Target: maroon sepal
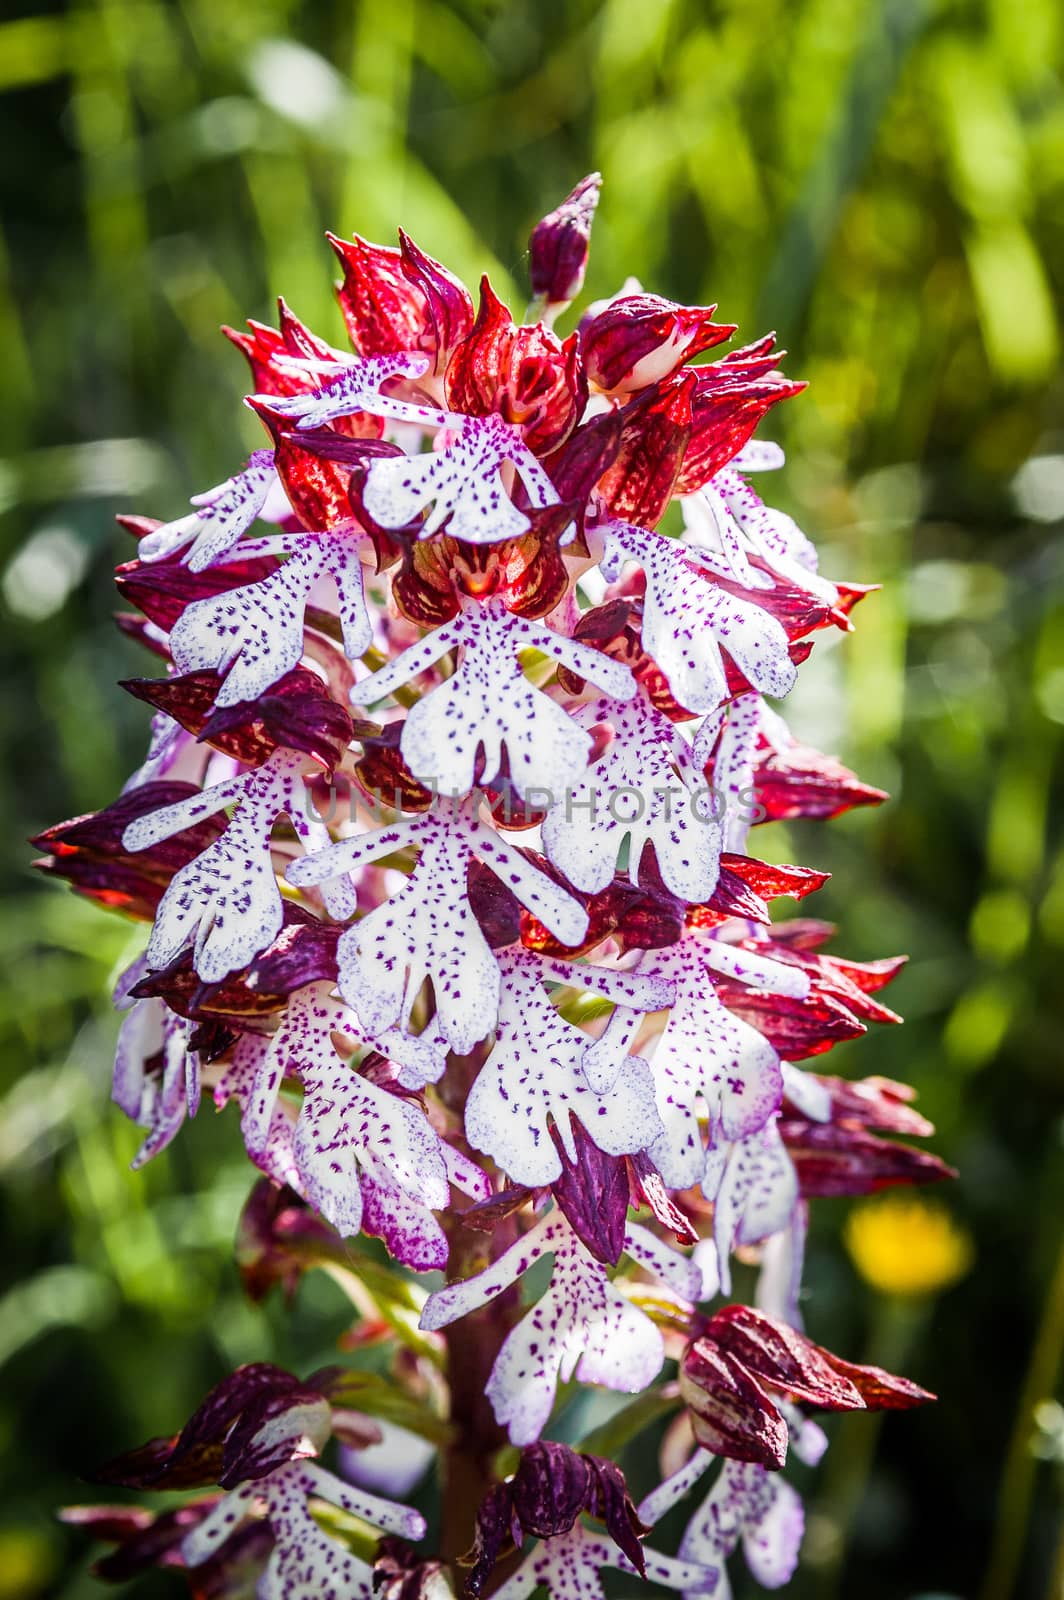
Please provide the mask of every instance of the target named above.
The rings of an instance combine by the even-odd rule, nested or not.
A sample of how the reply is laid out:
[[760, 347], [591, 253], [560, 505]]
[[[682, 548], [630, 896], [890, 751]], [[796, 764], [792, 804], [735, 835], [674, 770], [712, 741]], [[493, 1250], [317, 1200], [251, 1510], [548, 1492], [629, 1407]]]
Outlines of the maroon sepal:
[[369, 357], [412, 351], [436, 352], [435, 330], [424, 291], [404, 268], [403, 255], [397, 247], [375, 245], [356, 235], [350, 242], [330, 233], [326, 235], [341, 263], [344, 278], [337, 288], [337, 296], [351, 343], [357, 354]]
[[786, 1458], [788, 1432], [776, 1400], [785, 1398], [832, 1411], [903, 1409], [935, 1399], [917, 1385], [874, 1368], [845, 1362], [781, 1321], [746, 1306], [732, 1304], [708, 1317], [700, 1336], [689, 1345], [680, 1362], [679, 1383], [699, 1444], [721, 1455], [778, 1470]]
[[894, 1140], [882, 1139], [866, 1129], [845, 1124], [818, 1123], [784, 1114], [777, 1127], [796, 1171], [801, 1195], [810, 1198], [869, 1195], [891, 1187], [938, 1182], [957, 1176], [956, 1171], [932, 1153]]
[[419, 348], [433, 355], [436, 370], [440, 371], [449, 354], [470, 333], [474, 320], [474, 309], [472, 299], [464, 285], [444, 266], [421, 250], [404, 231], [400, 228], [400, 268], [407, 281], [423, 295], [426, 325]]
[[96, 1471], [95, 1481], [135, 1488], [191, 1488], [216, 1483], [228, 1489], [243, 1481], [261, 1479], [279, 1465], [307, 1454], [301, 1442], [305, 1430], [297, 1425], [290, 1433], [273, 1427], [261, 1438], [266, 1425], [286, 1412], [301, 1413], [308, 1407], [327, 1408], [327, 1402], [317, 1390], [304, 1387], [293, 1375], [270, 1363], [254, 1363], [240, 1367], [212, 1390], [176, 1438], [153, 1440], [141, 1448], [115, 1458]]
[[[292, 431], [291, 418], [272, 409], [267, 401], [249, 397], [246, 403], [262, 422], [273, 442], [275, 466], [296, 516], [305, 530], [322, 533], [351, 522], [351, 512], [348, 491], [350, 469], [343, 464], [329, 459], [318, 449], [304, 449], [298, 431]], [[344, 420], [347, 425], [346, 431], [357, 435], [378, 438], [384, 422], [363, 412]]]
[[811, 992], [803, 999], [778, 995], [735, 982], [722, 976], [719, 983], [714, 978], [714, 986], [721, 1001], [732, 1013], [764, 1035], [783, 1060], [796, 1061], [820, 1055], [843, 1041], [859, 1037], [867, 1031], [866, 1026], [845, 1005], [829, 994]]
[[203, 1496], [166, 1512], [131, 1506], [80, 1506], [64, 1508], [58, 1515], [65, 1524], [83, 1529], [97, 1539], [118, 1547], [92, 1565], [93, 1576], [109, 1583], [124, 1583], [151, 1569], [182, 1570], [190, 1600], [244, 1600], [251, 1594], [275, 1543], [268, 1523], [252, 1520], [229, 1536], [215, 1555], [195, 1569], [187, 1569], [179, 1549], [184, 1539], [217, 1504], [218, 1495]]
[[572, 302], [580, 292], [584, 282], [592, 224], [599, 197], [602, 176], [595, 171], [582, 179], [556, 209], [541, 219], [531, 233], [529, 244], [529, 271], [532, 293], [551, 308], [560, 308]]
[[596, 314], [585, 317], [580, 326], [581, 351], [590, 383], [604, 391], [618, 393], [638, 391], [669, 377], [691, 357], [732, 337], [737, 327], [712, 321], [716, 307], [686, 307], [652, 294], [632, 294], [617, 297]]
[[371, 801], [405, 811], [425, 811], [433, 804], [433, 792], [420, 783], [410, 772], [400, 752], [399, 745], [405, 723], [401, 720], [378, 728], [372, 733], [360, 731], [361, 754], [354, 760], [354, 772], [359, 786]]
[[616, 1265], [623, 1250], [628, 1209], [630, 1201], [629, 1178], [625, 1158], [609, 1156], [600, 1150], [579, 1120], [570, 1113], [570, 1127], [577, 1160], [570, 1159], [557, 1128], [550, 1129], [562, 1166], [562, 1174], [550, 1184], [554, 1197], [576, 1234], [595, 1258], [607, 1265]]
[[242, 1210], [237, 1227], [234, 1255], [245, 1292], [254, 1303], [263, 1300], [273, 1287], [280, 1286], [287, 1299], [293, 1295], [302, 1273], [324, 1264], [350, 1266], [350, 1251], [334, 1230], [311, 1210], [290, 1188], [279, 1188], [266, 1178], [257, 1180]]
[[622, 409], [622, 433], [618, 454], [599, 482], [598, 491], [604, 505], [616, 517], [652, 530], [661, 518], [676, 490], [677, 479], [692, 430], [692, 398], [697, 382], [693, 373], [651, 387]]
[[577, 1453], [564, 1444], [542, 1440], [524, 1449], [513, 1477], [489, 1489], [478, 1512], [474, 1546], [466, 1560], [472, 1565], [466, 1586], [469, 1595], [479, 1597], [498, 1559], [528, 1538], [549, 1539], [569, 1532], [583, 1512], [604, 1523], [611, 1537], [642, 1577], [647, 1573], [640, 1539], [645, 1530], [630, 1498], [621, 1468], [604, 1459]]
[[483, 863], [473, 859], [467, 869], [467, 892], [470, 906], [481, 930], [491, 949], [500, 949], [518, 941], [521, 931], [521, 905], [511, 889], [505, 884]]
[[521, 941], [526, 947], [547, 955], [570, 957], [587, 953], [608, 938], [614, 938], [622, 951], [664, 948], [676, 942], [683, 930], [686, 906], [662, 884], [648, 852], [641, 865], [642, 883], [638, 886], [631, 883], [625, 873], [618, 873], [607, 888], [593, 895], [574, 890], [551, 865], [539, 857], [532, 857], [543, 870], [564, 886], [568, 892], [584, 906], [588, 914], [588, 931], [579, 946], [565, 947], [533, 914], [523, 910], [521, 916]]
[[752, 857], [724, 851], [721, 856], [718, 881], [711, 898], [701, 905], [691, 907], [685, 916], [691, 927], [711, 927], [733, 916], [765, 923], [770, 921], [767, 901], [783, 896], [799, 899], [820, 889], [831, 875], [818, 870], [787, 865], [772, 865]]
[[754, 761], [754, 795], [763, 815], [761, 821], [787, 820], [795, 818], [828, 819], [859, 806], [882, 804], [888, 797], [886, 792], [863, 783], [854, 773], [835, 758], [795, 741], [779, 751], [762, 739]]
[[134, 514], [119, 513], [115, 515], [115, 522], [126, 532], [130, 534], [139, 541], [150, 533], [155, 531], [164, 524], [160, 519]]
[[454, 350], [446, 370], [445, 389], [448, 406], [471, 416], [499, 415], [520, 428], [527, 446], [541, 455], [556, 450], [575, 427], [587, 402], [587, 388], [575, 333], [563, 342], [541, 324], [527, 326], [517, 325], [484, 276], [481, 282], [479, 311], [470, 333]]
[[279, 747], [303, 751], [329, 771], [339, 763], [352, 735], [351, 714], [331, 697], [320, 677], [310, 669], [298, 665], [256, 700], [215, 710], [215, 702], [222, 680], [220, 673], [209, 669], [161, 679], [123, 679], [120, 685], [137, 698], [166, 713], [196, 737], [249, 766], [259, 766]]
[[123, 635], [152, 652], [157, 657], [168, 663], [171, 661], [171, 654], [166, 639], [157, 635], [148, 619], [133, 613], [115, 613], [113, 619], [116, 626]]
[[518, 1211], [531, 1199], [535, 1191], [523, 1186], [512, 1186], [457, 1212], [463, 1225], [480, 1232], [493, 1233], [499, 1224]]
[[237, 559], [194, 573], [176, 557], [151, 563], [135, 560], [119, 565], [115, 573], [115, 583], [123, 599], [131, 603], [160, 628], [169, 632], [190, 604], [198, 600], [216, 595], [260, 581], [276, 572], [281, 562], [274, 556], [262, 556], [244, 560]]
[[744, 1366], [711, 1338], [699, 1338], [689, 1345], [680, 1363], [679, 1384], [697, 1442], [715, 1454], [776, 1469], [782, 1466], [787, 1454], [788, 1432], [783, 1414]]
[[912, 1107], [917, 1092], [908, 1085], [878, 1075], [861, 1080], [845, 1080], [837, 1077], [820, 1076], [819, 1081], [828, 1088], [831, 1098], [831, 1116], [833, 1122], [914, 1137], [929, 1137], [935, 1132], [934, 1125]]
[[769, 335], [755, 344], [733, 352], [716, 362], [694, 369], [698, 381], [691, 403], [692, 418], [690, 436], [675, 486], [676, 495], [689, 495], [702, 487], [735, 456], [752, 435], [759, 422], [773, 406], [802, 392], [807, 384], [789, 380], [773, 369], [785, 352], [773, 352], [774, 336]]
[[278, 298], [279, 330], [249, 319], [249, 334], [224, 325], [221, 331], [246, 356], [251, 372], [254, 392], [280, 397], [290, 397], [315, 391], [322, 382], [321, 374], [313, 368], [293, 366], [290, 359], [335, 362], [338, 353], [305, 326], [290, 310], [283, 298]]
[[689, 1217], [678, 1207], [669, 1194], [661, 1174], [653, 1164], [646, 1152], [642, 1151], [627, 1157], [630, 1185], [630, 1202], [634, 1207], [647, 1207], [659, 1223], [674, 1235], [679, 1243], [685, 1245], [698, 1244], [700, 1236]]
[[131, 991], [134, 998], [160, 997], [179, 1015], [198, 1021], [213, 1018], [236, 1025], [281, 1009], [290, 992], [314, 982], [335, 982], [337, 978], [337, 947], [343, 928], [321, 921], [295, 902], [285, 901], [283, 909], [284, 925], [277, 938], [242, 971], [210, 984], [200, 979], [193, 968], [191, 950], [184, 951], [167, 966], [141, 979]]
[[136, 819], [201, 792], [195, 784], [167, 781], [144, 784], [125, 793], [103, 810], [54, 825], [33, 838], [31, 843], [49, 854], [34, 864], [38, 869], [68, 880], [76, 890], [104, 906], [144, 920], [152, 920], [165, 890], [176, 873], [210, 846], [225, 828], [225, 818], [209, 817], [142, 851], [128, 853], [121, 842], [125, 829]]

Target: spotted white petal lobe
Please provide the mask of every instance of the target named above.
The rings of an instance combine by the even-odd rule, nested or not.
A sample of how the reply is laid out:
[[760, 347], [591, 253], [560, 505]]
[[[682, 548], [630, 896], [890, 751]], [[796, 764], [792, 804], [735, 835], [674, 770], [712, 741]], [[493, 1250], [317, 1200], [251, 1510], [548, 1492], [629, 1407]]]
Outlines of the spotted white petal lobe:
[[197, 509], [194, 513], [154, 530], [142, 538], [138, 546], [138, 558], [151, 562], [162, 559], [187, 544], [182, 560], [193, 572], [202, 571], [229, 551], [262, 513], [271, 491], [278, 483], [272, 450], [261, 450], [253, 453], [243, 470], [214, 488], [191, 498]]
[[562, 1173], [561, 1159], [551, 1136], [552, 1125], [573, 1160], [577, 1159], [570, 1118], [575, 1116], [602, 1151], [618, 1156], [646, 1148], [660, 1130], [649, 1069], [639, 1058], [627, 1058], [607, 1093], [595, 1095], [584, 1077], [581, 1063], [588, 1037], [558, 1013], [542, 985], [543, 973], [537, 957], [528, 951], [506, 950], [499, 953], [502, 987], [495, 1043], [468, 1096], [465, 1111], [465, 1133], [473, 1147], [488, 1154], [517, 1182], [533, 1186], [550, 1183]]
[[589, 726], [607, 724], [612, 728], [612, 741], [577, 786], [558, 796], [543, 825], [543, 840], [548, 856], [578, 889], [597, 893], [612, 881], [622, 849], [627, 845], [630, 874], [637, 883], [645, 875], [651, 847], [666, 886], [683, 899], [696, 904], [709, 898], [717, 881], [721, 835], [706, 786], [691, 760], [688, 747], [674, 726], [640, 693], [625, 704], [603, 699], [580, 709], [581, 720]]
[[711, 712], [729, 695], [721, 650], [725, 649], [757, 690], [776, 696], [785, 695], [793, 685], [797, 672], [789, 656], [787, 635], [779, 622], [760, 606], [737, 598], [711, 583], [692, 563], [689, 549], [664, 536], [625, 524], [612, 523], [607, 531], [602, 569], [607, 578], [615, 576], [628, 558], [641, 564], [646, 580], [642, 628], [643, 645], [665, 674], [674, 697], [691, 712]]
[[367, 511], [382, 527], [404, 528], [430, 506], [434, 507], [420, 531], [425, 538], [445, 524], [449, 536], [475, 544], [487, 544], [518, 537], [529, 528], [529, 519], [517, 509], [504, 486], [500, 469], [509, 462], [520, 476], [533, 506], [540, 508], [557, 503], [557, 495], [541, 465], [522, 440], [519, 430], [497, 416], [461, 418], [457, 435], [439, 449], [416, 456], [379, 458], [371, 463], [363, 497]]
[[288, 557], [276, 572], [258, 582], [192, 602], [175, 624], [169, 638], [176, 666], [183, 673], [212, 669], [226, 676], [215, 703], [222, 708], [257, 699], [298, 664], [304, 655], [304, 613], [314, 586], [328, 578], [336, 588], [345, 653], [352, 660], [364, 655], [372, 641], [372, 627], [365, 605], [358, 535], [337, 529], [327, 535], [293, 534], [269, 542]]

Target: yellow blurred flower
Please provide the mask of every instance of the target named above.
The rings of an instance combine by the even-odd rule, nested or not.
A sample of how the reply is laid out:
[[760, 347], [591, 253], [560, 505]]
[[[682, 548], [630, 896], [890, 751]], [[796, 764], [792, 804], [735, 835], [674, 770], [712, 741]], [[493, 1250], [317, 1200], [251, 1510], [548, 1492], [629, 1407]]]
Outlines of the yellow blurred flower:
[[944, 1290], [966, 1274], [974, 1257], [971, 1237], [943, 1208], [914, 1197], [891, 1196], [885, 1199], [863, 1202], [850, 1213], [845, 1228], [845, 1242], [855, 1266], [869, 1284], [882, 1293], [903, 1297], [920, 1297]]

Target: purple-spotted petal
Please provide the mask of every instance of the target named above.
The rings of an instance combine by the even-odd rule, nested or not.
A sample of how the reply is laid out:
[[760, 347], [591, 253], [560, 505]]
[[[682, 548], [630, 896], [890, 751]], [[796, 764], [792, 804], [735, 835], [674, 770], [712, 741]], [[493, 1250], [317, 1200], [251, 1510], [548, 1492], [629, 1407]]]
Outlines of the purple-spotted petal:
[[288, 556], [279, 570], [262, 581], [192, 602], [174, 625], [170, 638], [175, 664], [182, 673], [212, 669], [226, 676], [215, 703], [224, 708], [257, 698], [299, 664], [304, 654], [304, 612], [313, 589], [327, 578], [336, 589], [345, 653], [353, 660], [364, 654], [372, 641], [372, 628], [365, 605], [358, 534], [335, 529], [327, 535], [291, 534], [255, 542], [256, 552], [268, 545], [271, 552]]
[[476, 782], [489, 784], [499, 775], [505, 750], [511, 782], [522, 799], [562, 797], [584, 774], [591, 748], [590, 735], [554, 700], [534, 687], [522, 671], [518, 652], [537, 649], [624, 700], [636, 687], [628, 668], [587, 646], [509, 611], [497, 600], [469, 606], [455, 619], [427, 636], [356, 687], [353, 695], [366, 706], [388, 695], [439, 659], [447, 650], [460, 647], [463, 655], [453, 675], [418, 701], [407, 715], [401, 739], [402, 755], [412, 774], [452, 796], [467, 794]]
[[447, 801], [439, 801], [434, 811], [329, 847], [289, 869], [289, 879], [300, 886], [320, 882], [412, 845], [419, 849], [417, 864], [395, 894], [346, 931], [338, 946], [339, 986], [371, 1035], [379, 1035], [396, 1024], [408, 1029], [414, 1004], [426, 979], [431, 980], [436, 1009], [435, 1032], [451, 1048], [464, 1054], [490, 1032], [497, 1016], [500, 979], [496, 960], [475, 918], [468, 897], [468, 868], [478, 858], [513, 889], [519, 900], [562, 939], [575, 944], [586, 929], [586, 915], [579, 903], [531, 865], [499, 835]]
[[541, 508], [557, 503], [558, 497], [545, 471], [521, 438], [520, 430], [496, 415], [463, 418], [457, 437], [440, 449], [412, 457], [377, 458], [370, 464], [363, 497], [367, 513], [383, 528], [405, 528], [431, 504], [434, 508], [420, 531], [425, 538], [446, 522], [448, 535], [476, 545], [517, 538], [530, 527], [528, 516], [518, 510], [503, 485], [500, 472], [505, 463], [511, 464], [520, 476], [532, 507]]
[[[312, 847], [329, 838], [323, 824], [311, 819], [302, 769], [307, 759], [300, 754], [278, 749], [264, 765], [139, 818], [127, 827], [122, 839], [126, 850], [141, 851], [232, 804], [235, 810], [225, 830], [217, 840], [174, 875], [160, 903], [146, 955], [151, 969], [165, 967], [192, 943], [196, 973], [206, 982], [216, 982], [249, 964], [282, 931], [283, 907], [271, 855], [271, 834], [278, 816], [287, 815], [306, 844]], [[348, 886], [338, 885], [329, 903], [339, 916], [355, 909]]]
[[608, 524], [602, 568], [606, 577], [616, 577], [626, 560], [635, 560], [643, 569], [646, 581], [642, 627], [642, 643], [664, 673], [677, 702], [693, 712], [712, 712], [729, 694], [721, 649], [725, 649], [754, 687], [766, 694], [783, 697], [793, 685], [797, 673], [789, 654], [787, 634], [778, 620], [759, 606], [737, 598], [717, 586], [693, 565], [693, 551], [665, 536], [626, 524]]
[[333, 374], [318, 390], [282, 398], [263, 394], [252, 397], [253, 402], [266, 406], [271, 411], [294, 420], [299, 431], [318, 429], [327, 423], [361, 412], [436, 427], [447, 421], [445, 415], [431, 407], [383, 396], [380, 392], [382, 383], [396, 379], [415, 379], [425, 375], [433, 363], [426, 355], [413, 352], [365, 358], [343, 358], [338, 362], [292, 359], [293, 370], [314, 370]]
[[601, 1096], [591, 1092], [581, 1065], [588, 1037], [558, 1013], [543, 986], [544, 969], [538, 956], [523, 950], [505, 950], [498, 954], [502, 985], [495, 1044], [470, 1092], [465, 1109], [465, 1132], [472, 1146], [489, 1154], [516, 1182], [534, 1186], [545, 1185], [562, 1175], [561, 1161], [551, 1133], [551, 1124], [572, 1162], [577, 1158], [570, 1118], [577, 1118], [600, 1149], [615, 1156], [646, 1148], [660, 1132], [648, 1066], [636, 1057], [625, 1060], [611, 1088]]
[[656, 1044], [652, 1063], [659, 1113], [665, 1130], [650, 1148], [650, 1156], [670, 1186], [683, 1189], [701, 1178], [706, 1164], [698, 1118], [703, 1105], [709, 1117], [711, 1146], [719, 1140], [736, 1140], [761, 1128], [782, 1101], [782, 1077], [778, 1055], [761, 1034], [729, 1013], [715, 994], [700, 936], [689, 933], [678, 945], [644, 958], [643, 967], [674, 983], [674, 1000], [664, 1032]]
[[260, 1504], [274, 1534], [275, 1546], [258, 1591], [263, 1600], [323, 1600], [329, 1593], [350, 1600], [369, 1600], [372, 1595], [372, 1568], [326, 1534], [310, 1512], [307, 1502], [311, 1498], [322, 1500], [389, 1532], [407, 1538], [421, 1538], [426, 1524], [417, 1512], [349, 1486], [313, 1462], [295, 1462], [279, 1467], [265, 1479], [237, 1488], [224, 1498], [182, 1542], [182, 1554], [189, 1567], [198, 1567], [211, 1558]]
[[278, 482], [272, 450], [261, 450], [253, 453], [242, 470], [218, 486], [191, 499], [197, 511], [176, 521], [162, 525], [144, 536], [138, 545], [138, 557], [150, 562], [165, 558], [183, 546], [188, 546], [181, 559], [194, 572], [202, 571], [229, 551], [262, 513], [271, 490]]
[[713, 814], [712, 799], [680, 730], [640, 693], [624, 704], [604, 699], [579, 708], [575, 714], [586, 727], [609, 723], [613, 733], [611, 743], [575, 788], [570, 785], [549, 811], [543, 826], [543, 842], [549, 858], [577, 889], [595, 893], [612, 882], [622, 847], [628, 842], [628, 873], [637, 884], [651, 848], [665, 885], [682, 899], [696, 904], [708, 899], [716, 885], [722, 832]]

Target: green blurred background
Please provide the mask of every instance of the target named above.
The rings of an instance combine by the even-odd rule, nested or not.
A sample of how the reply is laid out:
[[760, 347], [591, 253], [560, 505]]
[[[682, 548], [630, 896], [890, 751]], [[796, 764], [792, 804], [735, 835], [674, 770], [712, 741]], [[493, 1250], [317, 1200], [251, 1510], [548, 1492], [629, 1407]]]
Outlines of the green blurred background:
[[[241, 402], [246, 369], [215, 331], [286, 297], [301, 317], [339, 341], [325, 227], [391, 240], [398, 221], [472, 283], [484, 267], [520, 310], [528, 227], [592, 167], [605, 175], [587, 290], [603, 296], [630, 274], [677, 300], [716, 302], [748, 339], [774, 326], [810, 391], [764, 430], [787, 445], [789, 466], [765, 486], [819, 542], [827, 572], [885, 586], [861, 607], [852, 639], [819, 643], [787, 714], [799, 733], [836, 751], [895, 797], [883, 811], [756, 837], [759, 848], [833, 870], [818, 911], [841, 924], [837, 949], [862, 958], [908, 949], [914, 959], [892, 994], [908, 1025], [837, 1050], [833, 1069], [910, 1079], [961, 1181], [932, 1197], [972, 1242], [971, 1266], [950, 1285], [902, 1296], [907, 1260], [934, 1259], [934, 1216], [899, 1239], [891, 1212], [873, 1219], [887, 1243], [873, 1284], [845, 1246], [845, 1202], [819, 1202], [808, 1271], [810, 1332], [851, 1357], [892, 1360], [943, 1396], [937, 1408], [885, 1423], [844, 1419], [810, 1491], [810, 1527], [795, 1596], [991, 1600], [1064, 1594], [1064, 1410], [1055, 1399], [1064, 1333], [1064, 1072], [1059, 1061], [1064, 852], [1055, 801], [1064, 724], [1064, 410], [1059, 372], [1064, 213], [1064, 44], [1057, 0], [518, 0], [81, 0], [65, 5], [9, 0], [0, 27], [0, 567], [6, 915], [0, 933], [0, 1174], [6, 1238], [0, 1318], [0, 1600], [96, 1596], [84, 1541], [53, 1526], [53, 1506], [91, 1494], [80, 1479], [97, 1460], [177, 1423], [232, 1363], [269, 1356], [307, 1370], [332, 1354], [345, 1309], [330, 1283], [306, 1281], [292, 1313], [244, 1304], [231, 1257], [233, 1226], [249, 1181], [234, 1120], [203, 1114], [148, 1171], [128, 1172], [138, 1136], [107, 1103], [113, 1021], [105, 988], [135, 931], [28, 875], [28, 833], [111, 800], [144, 745], [147, 715], [113, 681], [150, 668], [112, 628], [110, 568], [129, 551], [111, 518], [118, 508], [171, 517], [259, 441]], [[172, 1593], [157, 1576], [138, 1595]]]

